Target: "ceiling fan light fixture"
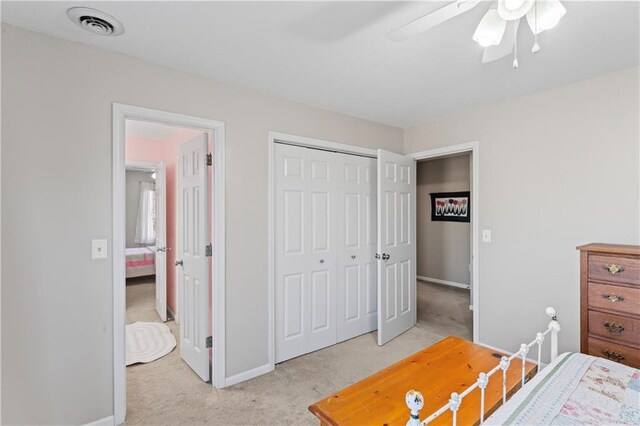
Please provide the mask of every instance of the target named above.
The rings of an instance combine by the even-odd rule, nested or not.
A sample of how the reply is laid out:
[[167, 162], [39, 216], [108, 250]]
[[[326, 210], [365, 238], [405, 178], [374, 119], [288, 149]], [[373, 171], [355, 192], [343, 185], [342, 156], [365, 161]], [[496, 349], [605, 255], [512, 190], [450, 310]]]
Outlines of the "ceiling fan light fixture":
[[497, 9], [499, 16], [506, 21], [519, 19], [530, 11], [535, 0], [498, 0], [498, 4]]
[[500, 44], [505, 31], [507, 22], [499, 16], [497, 9], [492, 8], [487, 11], [478, 25], [472, 39], [483, 47], [486, 47]]
[[556, 26], [560, 20], [566, 13], [566, 8], [561, 4], [559, 0], [536, 0], [536, 7], [531, 9], [526, 15], [527, 21], [531, 30], [534, 34], [538, 34], [546, 30], [548, 30]]

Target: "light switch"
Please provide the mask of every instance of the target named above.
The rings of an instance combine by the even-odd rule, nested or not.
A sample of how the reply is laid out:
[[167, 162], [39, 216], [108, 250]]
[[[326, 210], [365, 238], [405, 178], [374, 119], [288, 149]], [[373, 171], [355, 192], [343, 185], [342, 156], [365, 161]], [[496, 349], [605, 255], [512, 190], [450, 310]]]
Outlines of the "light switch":
[[92, 248], [91, 256], [92, 260], [103, 259], [107, 259], [107, 240], [92, 240], [91, 248]]
[[491, 230], [482, 230], [482, 241], [485, 243], [491, 243], [492, 241]]

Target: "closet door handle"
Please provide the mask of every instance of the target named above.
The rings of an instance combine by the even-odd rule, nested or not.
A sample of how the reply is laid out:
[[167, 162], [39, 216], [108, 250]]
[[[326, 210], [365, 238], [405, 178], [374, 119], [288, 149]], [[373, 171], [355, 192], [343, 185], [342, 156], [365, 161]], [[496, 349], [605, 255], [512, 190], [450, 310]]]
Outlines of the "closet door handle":
[[351, 259], [355, 259], [356, 257], [356, 255], [351, 255]]
[[176, 260], [175, 262], [175, 266], [183, 266], [183, 260]]
[[322, 263], [320, 264], [324, 263], [324, 259], [320, 259], [319, 262], [320, 263]]

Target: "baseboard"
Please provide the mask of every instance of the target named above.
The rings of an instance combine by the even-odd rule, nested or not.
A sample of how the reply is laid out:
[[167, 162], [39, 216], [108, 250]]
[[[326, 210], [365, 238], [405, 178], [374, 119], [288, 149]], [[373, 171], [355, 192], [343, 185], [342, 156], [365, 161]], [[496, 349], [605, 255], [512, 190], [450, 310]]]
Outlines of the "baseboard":
[[432, 278], [421, 276], [417, 276], [417, 279], [421, 281], [427, 281], [439, 284], [455, 287], [457, 288], [470, 289], [470, 285], [454, 282], [440, 279]]
[[178, 319], [176, 315], [168, 305], [167, 306], [167, 311], [177, 324], [179, 324], [179, 323]]
[[240, 383], [273, 371], [274, 369], [270, 364], [266, 364], [261, 366], [232, 376], [225, 379], [225, 387]]
[[86, 426], [114, 426], [115, 422], [115, 418], [112, 414], [111, 416], [105, 417], [86, 424]]

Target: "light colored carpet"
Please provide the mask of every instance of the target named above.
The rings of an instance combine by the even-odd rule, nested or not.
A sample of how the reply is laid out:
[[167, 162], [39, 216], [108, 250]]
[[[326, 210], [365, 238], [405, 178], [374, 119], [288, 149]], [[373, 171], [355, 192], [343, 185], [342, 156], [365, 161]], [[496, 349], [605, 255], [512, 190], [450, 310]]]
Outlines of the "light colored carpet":
[[422, 323], [427, 330], [445, 336], [454, 335], [469, 340], [473, 339], [473, 312], [469, 310], [470, 300], [470, 294], [468, 290], [429, 282], [417, 281], [417, 288], [418, 324]]
[[126, 324], [126, 366], [138, 363], [145, 363], [154, 361], [166, 355], [174, 349], [177, 343], [176, 339], [171, 332], [168, 326], [159, 322], [145, 322], [139, 321], [132, 324]]
[[[418, 309], [418, 325], [381, 348], [377, 345], [375, 332], [367, 334], [333, 346], [277, 365], [274, 372], [219, 391], [200, 380], [180, 358], [178, 349], [152, 363], [135, 365], [127, 368], [127, 424], [174, 425], [218, 424], [223, 425], [317, 425], [318, 421], [307, 409], [308, 405], [428, 346], [451, 334], [444, 329], [452, 321], [448, 319], [434, 325], [422, 321], [443, 315], [448, 318], [455, 312], [462, 312], [461, 308], [452, 309], [452, 302], [432, 300], [443, 295], [429, 285], [418, 284], [418, 300], [428, 300], [423, 313]], [[127, 286], [127, 321], [160, 321], [154, 309], [154, 288], [152, 282]], [[172, 320], [167, 324], [176, 337], [180, 331]], [[463, 297], [448, 298], [469, 305]]]

